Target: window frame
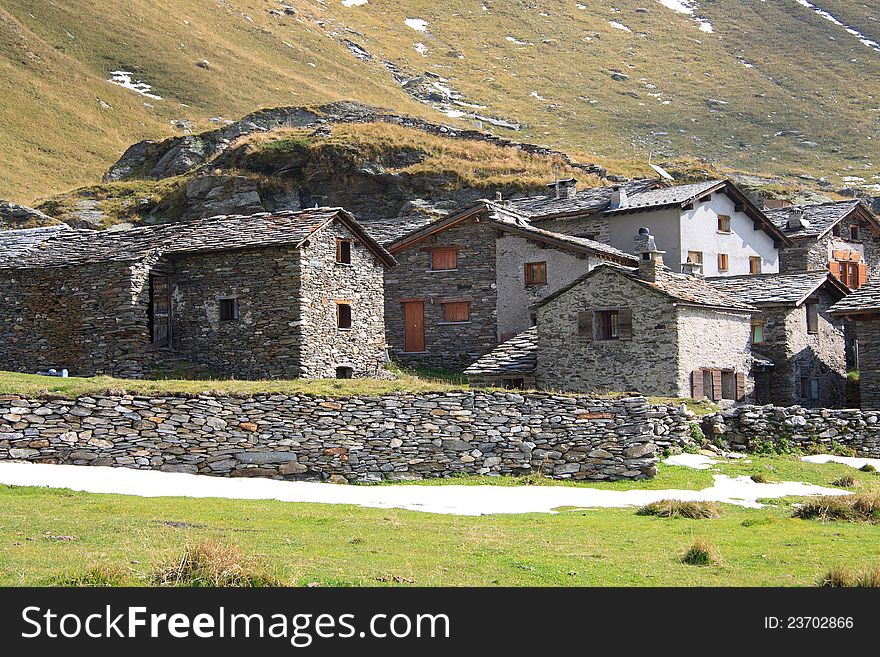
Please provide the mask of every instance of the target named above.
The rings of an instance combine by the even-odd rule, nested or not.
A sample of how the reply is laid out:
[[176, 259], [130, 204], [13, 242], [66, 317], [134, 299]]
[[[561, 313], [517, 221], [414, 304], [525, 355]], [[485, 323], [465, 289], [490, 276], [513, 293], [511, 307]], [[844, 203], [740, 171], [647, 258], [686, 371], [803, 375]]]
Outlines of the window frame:
[[[753, 319], [751, 323], [751, 336], [750, 336], [752, 344], [764, 344], [766, 341], [766, 333], [765, 335], [766, 327], [764, 319]], [[760, 328], [761, 337], [760, 341], [755, 339], [756, 333], [755, 328]]]
[[[547, 266], [547, 261], [534, 261], [524, 263], [524, 283], [525, 287], [538, 287], [548, 285]], [[535, 271], [541, 271], [542, 275], [541, 277], [535, 277]]]
[[750, 275], [760, 275], [762, 272], [763, 257], [759, 256], [749, 256], [749, 270]]
[[818, 303], [814, 301], [805, 303], [806, 323], [806, 330], [808, 334], [818, 334], [819, 330], [819, 322]]
[[[620, 309], [614, 308], [612, 309], [601, 309], [593, 311], [593, 340], [599, 342], [620, 341]], [[608, 321], [603, 320], [606, 316]]]
[[717, 267], [719, 272], [729, 272], [729, 254], [725, 253], [717, 253]]
[[[444, 247], [434, 247], [430, 249], [430, 266], [429, 271], [437, 272], [440, 271], [458, 271], [459, 247], [446, 246]], [[435, 255], [441, 253], [448, 253], [452, 255], [452, 260], [453, 266], [451, 267], [439, 268], [435, 266]]]
[[336, 243], [336, 264], [348, 265], [352, 265], [353, 240], [342, 238], [337, 238]]
[[[236, 321], [240, 320], [240, 305], [238, 297], [223, 297], [218, 299], [218, 317], [221, 322]], [[228, 312], [224, 311], [228, 308]]]
[[[730, 215], [722, 214], [717, 214], [717, 221], [718, 225], [717, 232], [724, 234], [731, 234], [731, 225], [732, 219]], [[726, 225], [726, 228], [722, 227]]]
[[[353, 326], [353, 305], [351, 301], [341, 300], [335, 301], [336, 309], [336, 326], [337, 330], [352, 330]], [[347, 322], [343, 321], [345, 318], [347, 312]], [[343, 312], [342, 308], [347, 308], [347, 311]], [[342, 324], [347, 323], [347, 326]]]
[[850, 233], [849, 237], [850, 241], [859, 241], [859, 235], [860, 229], [857, 224], [850, 224]]
[[[463, 300], [455, 300], [453, 301], [445, 301], [441, 302], [443, 317], [442, 323], [447, 324], [463, 324], [471, 322], [471, 301]], [[466, 319], [449, 319], [448, 315], [450, 307], [464, 307]]]
[[[687, 251], [687, 262], [694, 264], [703, 265], [704, 263], [704, 252], [700, 251]], [[692, 260], [691, 257], [693, 255], [698, 255], [698, 260]]]

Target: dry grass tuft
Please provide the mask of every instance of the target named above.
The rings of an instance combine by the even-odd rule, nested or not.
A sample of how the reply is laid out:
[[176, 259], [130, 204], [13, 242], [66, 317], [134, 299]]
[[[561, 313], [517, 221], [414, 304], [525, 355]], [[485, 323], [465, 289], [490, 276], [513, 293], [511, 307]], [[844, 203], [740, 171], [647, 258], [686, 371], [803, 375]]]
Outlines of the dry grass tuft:
[[862, 571], [855, 571], [849, 568], [837, 566], [833, 568], [821, 577], [818, 584], [824, 587], [866, 587], [873, 588], [880, 587], [880, 563], [866, 570]]
[[856, 484], [855, 478], [851, 475], [848, 475], [840, 477], [840, 478], [830, 483], [833, 486], [847, 488], [855, 486]]
[[826, 522], [831, 521], [880, 523], [880, 492], [875, 491], [855, 495], [840, 497], [833, 496], [812, 498], [807, 500], [793, 512], [793, 517], [810, 520], [814, 519]]
[[151, 578], [151, 584], [158, 586], [196, 587], [263, 587], [280, 586], [281, 582], [273, 575], [269, 573], [251, 557], [244, 555], [238, 546], [224, 544], [210, 540], [187, 546], [180, 558], [171, 561], [155, 569]]
[[704, 538], [696, 538], [694, 542], [681, 558], [682, 563], [690, 565], [707, 566], [717, 566], [723, 564], [723, 559], [715, 546]]
[[720, 518], [722, 514], [720, 506], [712, 502], [702, 502], [671, 500], [661, 500], [644, 506], [637, 511], [637, 515], [671, 518], [706, 519]]

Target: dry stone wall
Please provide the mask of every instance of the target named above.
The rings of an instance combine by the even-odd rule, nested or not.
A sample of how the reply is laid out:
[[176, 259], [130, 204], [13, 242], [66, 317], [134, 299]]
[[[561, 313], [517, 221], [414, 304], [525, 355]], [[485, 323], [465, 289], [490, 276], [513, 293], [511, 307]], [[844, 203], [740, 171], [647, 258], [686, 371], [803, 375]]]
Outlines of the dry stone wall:
[[658, 456], [666, 449], [688, 441], [691, 420], [683, 409], [651, 406], [644, 397], [604, 400], [551, 395], [469, 391], [414, 395], [406, 394], [339, 399], [276, 395], [241, 398], [204, 396], [188, 397], [95, 396], [71, 400], [0, 396], [0, 458], [52, 463], [113, 466], [241, 477], [254, 476], [346, 482], [413, 479], [468, 474], [524, 474], [538, 471], [550, 477], [592, 480], [639, 479], [655, 475]]

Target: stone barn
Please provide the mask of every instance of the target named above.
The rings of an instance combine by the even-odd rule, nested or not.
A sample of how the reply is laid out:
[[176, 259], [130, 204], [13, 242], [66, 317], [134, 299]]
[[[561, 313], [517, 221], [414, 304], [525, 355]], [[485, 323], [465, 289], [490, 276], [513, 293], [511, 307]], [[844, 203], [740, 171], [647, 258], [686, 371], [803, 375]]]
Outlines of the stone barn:
[[317, 208], [308, 210], [228, 216], [117, 231], [63, 230], [47, 239], [34, 239], [26, 250], [20, 235], [14, 240], [18, 248], [3, 248], [4, 234], [0, 232], [0, 345], [0, 369], [28, 372], [49, 368], [66, 368], [74, 375], [146, 376], [162, 365], [192, 366], [218, 376], [246, 378], [343, 378], [380, 376], [385, 362], [383, 274], [396, 260], [341, 208]]

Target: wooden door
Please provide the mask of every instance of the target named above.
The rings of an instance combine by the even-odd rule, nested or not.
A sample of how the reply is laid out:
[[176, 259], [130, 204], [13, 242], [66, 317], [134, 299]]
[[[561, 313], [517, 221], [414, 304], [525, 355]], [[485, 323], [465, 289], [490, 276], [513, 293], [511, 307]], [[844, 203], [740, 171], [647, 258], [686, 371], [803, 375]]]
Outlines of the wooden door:
[[404, 326], [405, 330], [404, 335], [404, 352], [421, 352], [425, 351], [424, 312], [424, 302], [421, 301], [403, 302]]
[[152, 340], [154, 346], [166, 346], [170, 343], [171, 333], [171, 313], [170, 280], [167, 275], [150, 275]]

